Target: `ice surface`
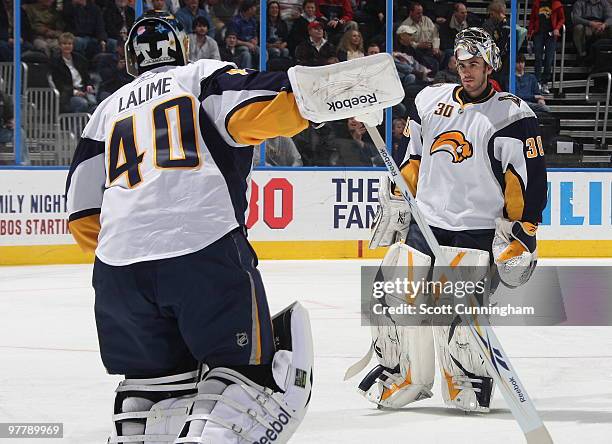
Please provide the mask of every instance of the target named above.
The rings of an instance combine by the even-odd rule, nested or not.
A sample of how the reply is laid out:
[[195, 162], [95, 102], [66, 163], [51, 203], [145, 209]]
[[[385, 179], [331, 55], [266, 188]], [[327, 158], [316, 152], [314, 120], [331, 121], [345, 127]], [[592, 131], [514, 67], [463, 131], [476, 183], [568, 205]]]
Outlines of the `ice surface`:
[[[23, 439], [18, 443], [85, 444], [106, 442], [115, 387], [120, 377], [107, 375], [99, 358], [93, 310], [93, 291], [91, 287], [91, 266], [0, 267], [0, 422], [61, 422], [65, 424], [63, 440]], [[522, 434], [499, 393], [495, 393], [491, 414], [469, 415], [443, 407], [437, 376], [434, 397], [399, 411], [379, 411], [357, 394], [355, 388], [361, 375], [346, 383], [342, 379], [345, 369], [366, 353], [370, 339], [369, 329], [359, 326], [359, 265], [376, 265], [378, 261], [347, 260], [343, 261], [264, 261], [260, 265], [272, 311], [277, 311], [297, 298], [310, 310], [315, 344], [315, 384], [309, 413], [291, 443], [445, 443], [523, 443]], [[612, 443], [612, 327], [504, 327], [495, 330], [549, 429], [556, 443]], [[602, 264], [601, 260], [555, 261], [567, 264]]]

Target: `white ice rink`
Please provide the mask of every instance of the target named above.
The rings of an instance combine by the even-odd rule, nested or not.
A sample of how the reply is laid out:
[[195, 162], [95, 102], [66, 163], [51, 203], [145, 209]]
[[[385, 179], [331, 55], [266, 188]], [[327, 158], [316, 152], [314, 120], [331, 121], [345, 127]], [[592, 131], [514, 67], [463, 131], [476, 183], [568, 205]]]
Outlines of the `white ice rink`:
[[[0, 267], [0, 422], [64, 422], [64, 440], [20, 439], [14, 443], [86, 444], [106, 442], [115, 387], [120, 377], [107, 375], [99, 358], [93, 311], [93, 291], [91, 287], [91, 266]], [[369, 346], [370, 330], [360, 326], [359, 307], [360, 265], [376, 265], [379, 261], [264, 261], [260, 265], [272, 311], [277, 311], [297, 298], [310, 310], [315, 344], [314, 389], [309, 413], [292, 441], [297, 444], [358, 443], [434, 443], [449, 444], [472, 443], [523, 443], [522, 433], [497, 391], [489, 415], [468, 415], [444, 408], [437, 378], [434, 398], [419, 402], [397, 412], [378, 411], [355, 391], [358, 379], [342, 382], [345, 369], [363, 355]], [[506, 327], [496, 329], [505, 348], [556, 443], [612, 443], [612, 328]]]

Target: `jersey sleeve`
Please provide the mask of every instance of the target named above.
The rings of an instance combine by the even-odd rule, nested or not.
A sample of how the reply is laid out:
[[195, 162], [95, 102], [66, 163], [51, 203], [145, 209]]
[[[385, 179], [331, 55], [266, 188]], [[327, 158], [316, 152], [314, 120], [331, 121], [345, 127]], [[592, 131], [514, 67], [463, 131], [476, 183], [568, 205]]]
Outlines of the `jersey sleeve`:
[[240, 147], [260, 144], [266, 139], [281, 136], [291, 137], [307, 128], [309, 122], [302, 117], [298, 110], [287, 74], [283, 72], [262, 72], [240, 69], [229, 69], [206, 78], [202, 81], [200, 99], [204, 111], [221, 135], [226, 143], [235, 147]]
[[66, 185], [66, 194], [70, 231], [79, 246], [86, 252], [94, 251], [97, 245], [100, 228], [100, 215], [106, 178], [104, 155], [104, 141], [89, 133], [88, 128], [97, 121], [94, 116], [86, 128], [82, 137], [76, 149], [70, 168]]
[[504, 217], [512, 221], [527, 222], [536, 226], [542, 219], [542, 214], [547, 202], [547, 176], [542, 141], [536, 117], [530, 116], [516, 121], [494, 134], [489, 143], [488, 151], [493, 171], [501, 187], [504, 198]]
[[415, 113], [408, 117], [407, 123], [400, 141], [400, 150], [405, 148], [406, 152], [405, 157], [400, 167], [401, 173], [408, 185], [414, 197], [416, 196], [419, 171], [422, 154], [422, 135], [421, 120], [419, 114]]

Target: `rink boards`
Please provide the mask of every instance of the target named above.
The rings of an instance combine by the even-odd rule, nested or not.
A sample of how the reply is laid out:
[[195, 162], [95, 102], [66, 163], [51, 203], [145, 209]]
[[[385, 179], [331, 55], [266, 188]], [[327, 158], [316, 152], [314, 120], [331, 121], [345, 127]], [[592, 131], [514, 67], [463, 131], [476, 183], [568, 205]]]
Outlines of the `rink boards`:
[[[368, 250], [369, 228], [376, 212], [378, 183], [383, 170], [359, 169], [266, 169], [253, 172], [247, 223], [250, 237], [261, 259], [304, 259], [382, 257], [384, 249]], [[92, 257], [81, 252], [72, 239], [67, 227], [64, 191], [67, 169], [5, 169], [0, 172], [0, 265], [68, 263], [91, 262]], [[538, 235], [540, 257], [612, 257], [612, 169], [551, 169], [548, 175], [548, 203]]]

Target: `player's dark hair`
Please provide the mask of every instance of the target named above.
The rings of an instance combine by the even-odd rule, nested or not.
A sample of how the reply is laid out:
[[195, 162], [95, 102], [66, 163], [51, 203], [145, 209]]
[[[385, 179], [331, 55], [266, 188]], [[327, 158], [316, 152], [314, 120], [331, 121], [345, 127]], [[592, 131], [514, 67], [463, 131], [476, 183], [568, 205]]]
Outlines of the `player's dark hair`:
[[302, 8], [305, 8], [306, 4], [311, 3], [315, 4], [316, 7], [316, 1], [314, 0], [304, 0], [302, 6]]

